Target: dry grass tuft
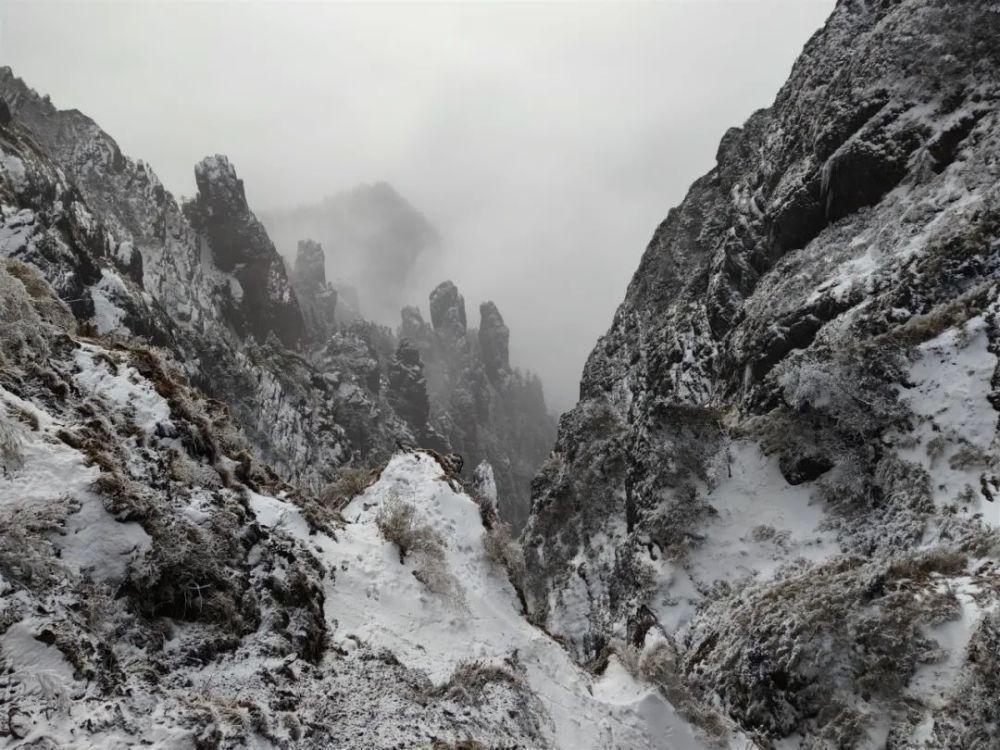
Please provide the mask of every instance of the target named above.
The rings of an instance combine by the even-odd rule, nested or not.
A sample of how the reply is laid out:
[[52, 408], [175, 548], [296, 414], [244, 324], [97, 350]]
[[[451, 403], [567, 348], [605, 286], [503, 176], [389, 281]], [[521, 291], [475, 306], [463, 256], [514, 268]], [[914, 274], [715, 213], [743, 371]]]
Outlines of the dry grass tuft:
[[23, 461], [22, 441], [17, 424], [8, 416], [3, 404], [0, 404], [0, 469], [5, 471], [19, 468]]
[[67, 516], [79, 507], [68, 497], [62, 497], [47, 503], [37, 503], [24, 507], [7, 507], [0, 514], [0, 575], [5, 579], [30, 589], [39, 589], [54, 583], [59, 569], [58, 560], [47, 537], [63, 527]]
[[320, 495], [320, 503], [334, 510], [340, 511], [355, 497], [364, 492], [373, 480], [372, 472], [360, 468], [346, 467], [339, 470], [336, 479], [325, 488]]
[[482, 537], [483, 549], [488, 560], [506, 570], [509, 577], [515, 588], [521, 588], [525, 577], [526, 565], [523, 550], [520, 544], [512, 537], [510, 524], [502, 521], [496, 521], [491, 528], [484, 530]]
[[390, 494], [383, 502], [376, 516], [376, 523], [382, 536], [388, 541], [396, 545], [400, 552], [400, 563], [404, 563], [407, 556], [413, 556], [415, 560], [413, 575], [434, 593], [442, 595], [461, 605], [463, 600], [461, 587], [447, 566], [444, 540], [434, 529], [418, 520], [415, 507]]
[[432, 695], [449, 699], [467, 705], [481, 705], [487, 690], [491, 685], [498, 685], [516, 689], [524, 684], [524, 679], [506, 664], [496, 664], [483, 660], [474, 659], [462, 661], [458, 664], [447, 682], [432, 691]]

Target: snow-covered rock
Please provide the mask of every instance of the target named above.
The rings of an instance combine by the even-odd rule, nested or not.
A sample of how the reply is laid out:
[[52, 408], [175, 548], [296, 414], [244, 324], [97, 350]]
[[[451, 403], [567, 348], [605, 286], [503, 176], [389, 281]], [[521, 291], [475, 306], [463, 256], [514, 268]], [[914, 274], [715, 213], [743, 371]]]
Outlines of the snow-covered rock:
[[1000, 18], [994, 3], [947, 4], [924, 0], [883, 3], [843, 0], [805, 48], [773, 105], [723, 135], [715, 165], [658, 227], [608, 331], [593, 350], [583, 373], [580, 404], [562, 419], [557, 444], [534, 486], [533, 514], [523, 536], [528, 571], [527, 600], [534, 621], [564, 637], [581, 664], [643, 644], [651, 633], [669, 643], [673, 668], [663, 673], [763, 741], [786, 747], [991, 747], [1000, 735], [1000, 717], [985, 698], [991, 683], [980, 665], [982, 644], [997, 642], [998, 475], [1000, 200], [996, 154], [1000, 141]]

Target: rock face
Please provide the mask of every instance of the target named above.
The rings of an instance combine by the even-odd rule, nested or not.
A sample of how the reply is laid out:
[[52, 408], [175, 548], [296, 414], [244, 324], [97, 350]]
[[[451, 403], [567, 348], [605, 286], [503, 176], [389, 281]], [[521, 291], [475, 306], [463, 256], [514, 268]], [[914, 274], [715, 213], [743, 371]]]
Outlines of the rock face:
[[997, 642], [998, 475], [997, 420], [1000, 392], [997, 272], [1000, 268], [1000, 164], [1000, 15], [990, 3], [842, 1], [805, 49], [773, 105], [724, 135], [714, 167], [657, 228], [607, 334], [597, 344], [584, 369], [580, 402], [561, 422], [556, 447], [533, 486], [533, 515], [522, 537], [528, 558], [530, 611], [540, 624], [564, 638], [581, 661], [667, 639], [661, 684], [721, 731], [730, 720], [765, 743], [801, 735], [801, 747], [985, 747], [996, 743], [1000, 716], [985, 697], [994, 684], [979, 662], [984, 644]]
[[438, 434], [431, 421], [431, 406], [420, 352], [407, 338], [402, 338], [388, 367], [388, 398], [397, 414], [411, 426], [418, 445], [442, 452], [448, 452], [450, 448], [446, 438]]
[[308, 334], [314, 340], [323, 341], [336, 330], [337, 291], [327, 282], [325, 267], [326, 260], [322, 246], [316, 242], [306, 239], [298, 242], [293, 269], [290, 279], [300, 305]]
[[510, 371], [509, 354], [509, 330], [505, 324], [495, 304], [491, 300], [480, 304], [480, 312], [479, 343], [487, 373], [492, 381], [496, 382], [504, 374]]
[[217, 155], [204, 158], [194, 169], [198, 193], [195, 199], [184, 207], [185, 214], [194, 229], [204, 237], [216, 265], [222, 272], [231, 274], [238, 283], [224, 309], [226, 319], [242, 337], [251, 335], [261, 342], [273, 333], [285, 346], [293, 347], [301, 340], [304, 324], [299, 306], [286, 275], [284, 265], [262, 225], [248, 208], [242, 180], [238, 179], [234, 168], [225, 156]]
[[[288, 275], [262, 224], [253, 215], [233, 165], [223, 156], [208, 157], [195, 168], [199, 194], [182, 209], [146, 165], [123, 156], [115, 141], [80, 112], [58, 110], [4, 68], [0, 70], [0, 99], [10, 104], [11, 121], [0, 129], [0, 255], [35, 264], [79, 318], [100, 334], [135, 337], [163, 348], [182, 368], [190, 383], [227, 406], [259, 455], [289, 480], [314, 490], [335, 481], [342, 466], [371, 466], [387, 458], [400, 442], [445, 450], [468, 450], [476, 461], [489, 457], [496, 467], [514, 519], [522, 524], [527, 514], [527, 485], [555, 437], [537, 381], [526, 380], [532, 398], [498, 396], [497, 385], [487, 386], [474, 335], [466, 341], [464, 304], [453, 285], [440, 335], [419, 318], [397, 338], [393, 331], [348, 313], [336, 318], [338, 294], [327, 280], [326, 256], [318, 242], [301, 240], [292, 272]], [[508, 426], [497, 432], [496, 415], [509, 412], [530, 433], [525, 448]], [[423, 375], [399, 338], [407, 338], [420, 354]], [[524, 390], [515, 377], [505, 389], [513, 394]], [[425, 416], [421, 388], [433, 404]], [[459, 385], [453, 399], [448, 383]]]
[[430, 312], [432, 325], [435, 333], [450, 344], [457, 345], [465, 338], [467, 331], [467, 323], [464, 299], [453, 282], [446, 281], [439, 284], [430, 294]]

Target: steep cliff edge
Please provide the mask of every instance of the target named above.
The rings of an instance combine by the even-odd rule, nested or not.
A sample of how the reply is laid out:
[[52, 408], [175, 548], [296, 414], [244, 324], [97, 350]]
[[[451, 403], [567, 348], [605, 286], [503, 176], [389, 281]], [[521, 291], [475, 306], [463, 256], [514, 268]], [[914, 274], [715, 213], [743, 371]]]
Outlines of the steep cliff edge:
[[344, 365], [335, 377], [325, 378], [298, 352], [288, 349], [304, 335], [301, 314], [280, 259], [248, 207], [234, 168], [222, 157], [209, 157], [195, 170], [200, 192], [188, 209], [193, 223], [147, 165], [122, 155], [116, 143], [89, 118], [75, 110], [59, 110], [5, 68], [0, 68], [0, 96], [9, 106], [11, 119], [0, 127], [0, 254], [36, 265], [77, 317], [103, 334], [123, 338], [136, 337], [169, 353], [192, 384], [226, 405], [254, 448], [288, 479], [307, 486], [323, 485], [345, 464], [373, 459], [371, 443], [379, 442], [382, 455], [388, 455], [398, 425], [389, 414], [380, 419], [371, 399], [366, 399], [369, 432], [382, 433], [382, 440], [357, 445], [334, 418], [345, 391], [363, 378]]
[[994, 689], [998, 638], [1000, 487], [996, 409], [1000, 406], [998, 270], [1000, 266], [1000, 163], [1000, 14], [993, 3], [843, 1], [806, 47], [774, 104], [723, 136], [715, 165], [657, 229], [612, 324], [585, 364], [579, 404], [562, 419], [556, 447], [533, 486], [533, 515], [522, 537], [529, 562], [528, 601], [533, 618], [567, 640], [579, 660], [599, 664], [610, 651], [656, 646], [667, 666], [660, 674], [664, 689], [717, 708], [765, 745], [782, 738], [793, 746], [989, 747], [1000, 732], [1000, 716], [987, 697]]

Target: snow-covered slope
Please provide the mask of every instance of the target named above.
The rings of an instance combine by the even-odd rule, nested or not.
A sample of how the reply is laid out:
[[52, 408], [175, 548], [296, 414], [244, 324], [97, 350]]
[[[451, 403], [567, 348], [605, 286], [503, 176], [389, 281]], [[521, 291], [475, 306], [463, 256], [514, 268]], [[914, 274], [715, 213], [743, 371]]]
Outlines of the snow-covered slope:
[[[318, 555], [335, 574], [326, 580], [326, 609], [328, 620], [336, 625], [330, 636], [337, 646], [353, 655], [359, 643], [388, 650], [407, 667], [424, 672], [437, 685], [450, 686], [456, 694], [467, 688], [469, 666], [490, 677], [489, 689], [476, 700], [501, 722], [509, 714], [511, 734], [474, 737], [492, 746], [526, 741], [531, 747], [585, 748], [702, 748], [705, 742], [652, 685], [639, 683], [615, 660], [600, 677], [580, 669], [556, 640], [524, 619], [520, 603], [503, 567], [487, 558], [483, 542], [484, 529], [479, 505], [449, 482], [438, 462], [425, 453], [396, 455], [382, 471], [379, 480], [351, 502], [344, 511], [345, 525], [333, 539], [321, 536], [310, 540]], [[419, 569], [410, 557], [401, 562], [399, 548], [381, 535], [376, 518], [385, 504], [401, 500], [416, 509], [415, 521], [439, 532], [446, 549], [442, 565], [444, 574], [453, 578], [452, 588], [436, 594], [418, 579]], [[258, 496], [251, 502], [261, 523], [293, 534], [310, 544], [307, 525], [293, 505]]]

